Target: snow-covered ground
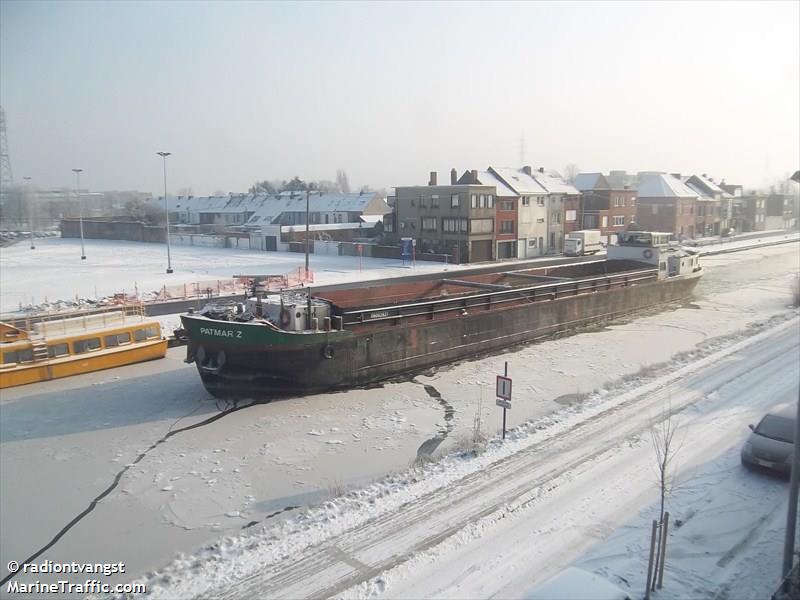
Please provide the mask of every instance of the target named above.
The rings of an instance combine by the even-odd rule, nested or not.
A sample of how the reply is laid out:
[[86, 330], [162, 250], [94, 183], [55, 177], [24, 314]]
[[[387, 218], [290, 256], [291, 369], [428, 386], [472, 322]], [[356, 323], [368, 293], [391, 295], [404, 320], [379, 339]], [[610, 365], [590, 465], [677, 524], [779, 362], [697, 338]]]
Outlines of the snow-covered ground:
[[[246, 547], [272, 547], [266, 529], [276, 526], [282, 550], [300, 561], [301, 536], [284, 534], [293, 527], [332, 540], [338, 529], [372, 514], [390, 522], [398, 498], [420, 499], [490, 458], [502, 462], [527, 453], [511, 451], [541, 442], [584, 422], [619, 424], [613, 413], [602, 412], [644, 382], [683, 393], [686, 383], [660, 379], [703, 355], [732, 369], [746, 358], [714, 355], [782, 323], [792, 329], [790, 284], [799, 269], [796, 244], [705, 258], [706, 272], [692, 304], [472, 361], [378, 388], [288, 400], [226, 412], [217, 420], [183, 432], [181, 428], [219, 417], [221, 408], [204, 391], [193, 368], [181, 362], [183, 349], [172, 349], [165, 360], [4, 391], [0, 399], [0, 518], [0, 576], [9, 560], [23, 560], [42, 547], [120, 475], [118, 485], [37, 560], [123, 560], [128, 568], [126, 574], [108, 581], [127, 581], [154, 569], [169, 573], [176, 587], [156, 575], [147, 581], [163, 585], [162, 595], [173, 598], [181, 590], [211, 588], [263, 562], [263, 555], [246, 554]], [[647, 544], [636, 532], [652, 518], [652, 477], [642, 473], [649, 444], [641, 428], [616, 445], [552, 479], [563, 495], [551, 507], [590, 489], [589, 481], [602, 482], [610, 512], [585, 529], [581, 514], [595, 512], [596, 495], [589, 495], [571, 520], [555, 519], [535, 530], [572, 539], [555, 525], [585, 535], [550, 561], [527, 553], [528, 569], [514, 579], [498, 571], [495, 576], [512, 587], [490, 590], [490, 569], [467, 561], [471, 548], [485, 546], [496, 554], [487, 563], [517, 565], [489, 533], [500, 524], [514, 521], [515, 509], [498, 521], [497, 507], [468, 524], [456, 522], [451, 534], [391, 565], [388, 555], [369, 552], [330, 567], [348, 577], [355, 560], [368, 566], [350, 586], [338, 585], [336, 593], [352, 596], [383, 593], [388, 597], [512, 595], [572, 561], [636, 585], [639, 554], [616, 556], [618, 548]], [[701, 423], [711, 415], [731, 414], [719, 443], [711, 425], [698, 426], [702, 443], [712, 445], [708, 458], [686, 458], [684, 474], [694, 482], [676, 487], [674, 507], [722, 504], [725, 490], [746, 499], [749, 492], [725, 487], [738, 485], [735, 452], [751, 415], [723, 383], [736, 372], [722, 370], [717, 388], [702, 396], [692, 392], [680, 417]], [[488, 451], [473, 461], [453, 456], [428, 465], [427, 459], [468, 446], [478, 415], [483, 434], [496, 435], [502, 417], [493, 400], [494, 377], [508, 360], [515, 387], [514, 407], [509, 413], [510, 441], [491, 444]], [[445, 575], [431, 579], [431, 588], [420, 587], [426, 577], [409, 576], [408, 568], [438, 572], [472, 563], [475, 582], [458, 589]], [[621, 482], [637, 481], [637, 502], [615, 514], [627, 493], [616, 479], [615, 454], [628, 457], [632, 470]], [[757, 478], [742, 480], [756, 497], [770, 497], [782, 484]], [[700, 589], [715, 582], [710, 563], [691, 572]], [[197, 552], [200, 546], [222, 535], [243, 532], [248, 536]], [[752, 412], [759, 412], [769, 382], [758, 380]], [[163, 568], [177, 552], [199, 556], [197, 568], [183, 560]], [[744, 544], [749, 565], [754, 562], [765, 543]], [[224, 556], [228, 560], [215, 572], [204, 559]], [[770, 353], [771, 343], [753, 343], [760, 357]], [[546, 478], [538, 464], [518, 468]], [[425, 459], [418, 470], [406, 471], [418, 455]], [[784, 342], [787, 361], [797, 350]], [[674, 533], [691, 532], [692, 519]], [[702, 531], [712, 544], [717, 531]], [[350, 496], [323, 504], [350, 489]], [[733, 569], [740, 555], [724, 562]], [[135, 260], [119, 269], [138, 269]], [[386, 481], [385, 473], [404, 473]], [[413, 477], [421, 486], [409, 491]], [[466, 504], [463, 515], [474, 515]]]

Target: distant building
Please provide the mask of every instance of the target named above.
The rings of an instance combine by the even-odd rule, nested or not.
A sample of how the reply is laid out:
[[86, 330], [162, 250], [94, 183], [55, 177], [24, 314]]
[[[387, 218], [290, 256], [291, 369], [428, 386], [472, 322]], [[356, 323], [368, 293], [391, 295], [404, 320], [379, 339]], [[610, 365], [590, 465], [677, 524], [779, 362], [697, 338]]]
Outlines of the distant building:
[[613, 171], [606, 177], [601, 173], [583, 173], [576, 175], [575, 186], [581, 192], [580, 203], [578, 211], [580, 216], [578, 229], [599, 229], [603, 235], [610, 241], [614, 241], [614, 236], [637, 222], [637, 193], [635, 183], [631, 186], [624, 171]]
[[518, 258], [529, 258], [541, 256], [548, 252], [548, 225], [547, 190], [543, 187], [526, 171], [512, 168], [489, 167], [487, 173], [500, 182], [503, 188], [511, 191], [503, 193], [516, 195], [517, 205], [516, 241]]
[[478, 171], [468, 171], [459, 179], [456, 169], [451, 170], [450, 185], [439, 185], [437, 172], [432, 172], [427, 186], [400, 186], [395, 188], [394, 202], [395, 216], [395, 230], [393, 234], [395, 241], [405, 237], [416, 239], [416, 251], [452, 255], [455, 261], [464, 263], [493, 260], [495, 256], [495, 210], [496, 186], [479, 184]]
[[680, 239], [692, 238], [697, 235], [695, 215], [698, 193], [683, 182], [678, 174], [670, 174], [658, 172], [640, 173], [637, 188], [637, 223], [642, 229], [652, 231], [670, 232]]

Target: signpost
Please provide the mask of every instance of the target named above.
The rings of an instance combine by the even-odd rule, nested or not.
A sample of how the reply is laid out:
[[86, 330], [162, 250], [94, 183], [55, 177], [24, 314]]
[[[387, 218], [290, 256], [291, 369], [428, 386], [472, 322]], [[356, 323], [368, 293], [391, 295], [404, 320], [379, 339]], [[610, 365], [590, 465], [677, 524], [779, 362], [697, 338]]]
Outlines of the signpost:
[[508, 377], [508, 364], [506, 360], [505, 364], [503, 376], [498, 375], [496, 381], [496, 395], [497, 397], [496, 404], [503, 408], [502, 440], [506, 438], [506, 411], [511, 409], [512, 385], [512, 379]]

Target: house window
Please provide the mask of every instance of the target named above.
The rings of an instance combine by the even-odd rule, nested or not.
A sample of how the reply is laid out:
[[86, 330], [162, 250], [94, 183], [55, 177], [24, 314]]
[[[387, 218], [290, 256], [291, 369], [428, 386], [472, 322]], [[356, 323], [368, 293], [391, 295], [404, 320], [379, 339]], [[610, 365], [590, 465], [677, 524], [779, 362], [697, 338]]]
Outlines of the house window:
[[551, 222], [554, 223], [560, 223], [561, 221], [561, 213], [558, 211], [554, 211], [551, 216]]
[[422, 231], [438, 231], [437, 224], [437, 217], [422, 217]]
[[472, 194], [471, 197], [471, 208], [475, 209], [478, 208], [478, 198], [477, 194]]
[[625, 217], [623, 216], [613, 216], [613, 226], [624, 226], [625, 224]]
[[421, 195], [419, 199], [419, 206], [424, 208], [427, 205], [425, 197]]
[[608, 217], [606, 216], [602, 216], [601, 223], [601, 227], [604, 228], [608, 226]]
[[494, 196], [490, 194], [488, 195], [487, 196], [487, 207], [489, 208], [493, 208], [494, 206]]
[[494, 219], [472, 219], [470, 222], [470, 231], [473, 233], [492, 233], [494, 229]]
[[528, 244], [528, 248], [536, 248], [537, 246], [537, 242], [536, 238], [530, 238], [532, 239], [528, 239], [527, 246]]
[[566, 211], [565, 212], [565, 220], [568, 222], [572, 222], [576, 221], [577, 217], [577, 211], [575, 210], [568, 210]]
[[658, 205], [654, 204], [653, 204], [651, 208], [652, 208], [652, 214], [654, 215], [658, 215]]
[[636, 222], [636, 218], [633, 216], [631, 216], [630, 220], [630, 224], [635, 224]]
[[500, 209], [506, 211], [513, 211], [514, 209], [514, 205], [513, 201], [501, 201], [500, 204]]
[[431, 198], [431, 207], [434, 208], [438, 208], [439, 206], [439, 196], [437, 195], [432, 195]]
[[486, 206], [486, 199], [485, 195], [481, 194], [479, 197], [479, 208], [485, 208]]
[[543, 218], [538, 218], [537, 221], [537, 223], [544, 223], [545, 219]]
[[542, 207], [545, 206], [545, 198], [543, 197], [537, 197], [537, 205]]
[[503, 220], [500, 224], [500, 233], [514, 233], [514, 221], [510, 220]]
[[451, 208], [457, 208], [460, 206], [459, 195], [454, 193], [451, 197]]
[[522, 205], [525, 206], [529, 206], [530, 204], [530, 197], [526, 196], [525, 195], [522, 199]]

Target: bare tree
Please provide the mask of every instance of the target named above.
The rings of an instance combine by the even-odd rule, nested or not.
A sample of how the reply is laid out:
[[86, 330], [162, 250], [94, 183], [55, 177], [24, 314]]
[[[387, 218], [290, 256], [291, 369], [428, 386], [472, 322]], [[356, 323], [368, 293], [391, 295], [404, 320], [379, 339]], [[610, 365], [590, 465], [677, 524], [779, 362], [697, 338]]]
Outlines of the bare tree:
[[[662, 536], [665, 529], [665, 509], [666, 497], [672, 490], [674, 486], [676, 470], [675, 459], [682, 445], [682, 440], [676, 440], [676, 433], [679, 427], [672, 417], [671, 402], [661, 414], [660, 418], [652, 423], [650, 433], [656, 460], [656, 467], [660, 496], [658, 526], [658, 535], [656, 545], [656, 571], [663, 560], [663, 551], [666, 541], [662, 542]], [[653, 577], [653, 586], [657, 583]]]
[[574, 183], [576, 176], [580, 172], [580, 168], [574, 163], [568, 163], [564, 169], [564, 179], [570, 184]]
[[336, 176], [336, 181], [341, 192], [346, 193], [350, 193], [350, 187], [347, 175], [344, 169], [338, 169]]

